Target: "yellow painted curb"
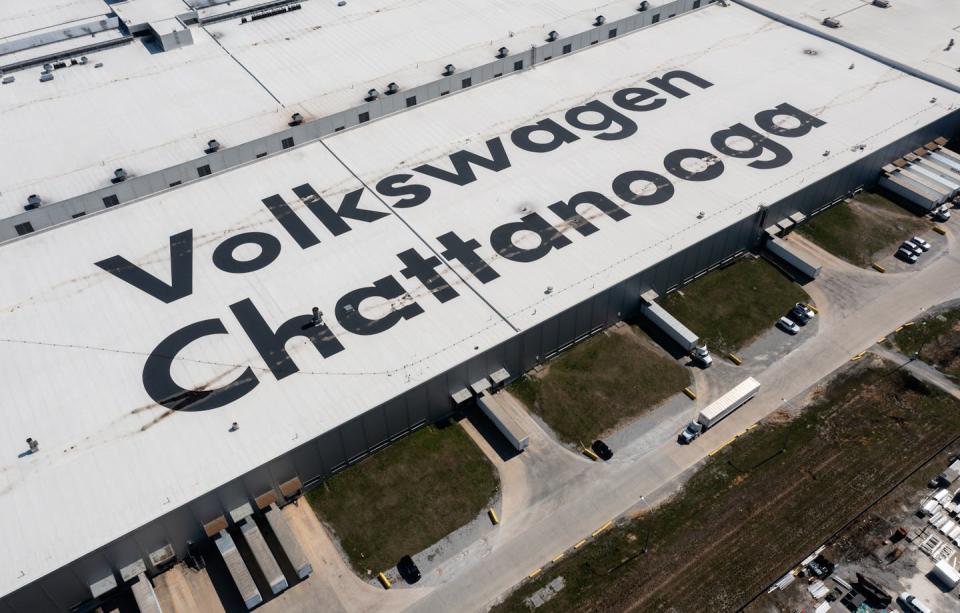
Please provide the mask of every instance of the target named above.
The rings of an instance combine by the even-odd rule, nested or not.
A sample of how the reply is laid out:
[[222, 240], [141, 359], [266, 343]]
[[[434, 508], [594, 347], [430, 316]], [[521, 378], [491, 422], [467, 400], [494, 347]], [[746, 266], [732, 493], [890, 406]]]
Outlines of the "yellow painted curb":
[[946, 234], [946, 232], [942, 227], [938, 226], [933, 226], [932, 229], [935, 232], [939, 234], [944, 235]]
[[691, 400], [695, 400], [697, 398], [697, 394], [690, 388], [686, 387], [683, 391], [685, 395], [687, 395]]
[[909, 327], [915, 325], [915, 322], [911, 321], [910, 322], [906, 322], [902, 327]]
[[591, 534], [592, 537], [595, 537], [607, 529], [612, 526], [612, 521], [605, 522], [606, 523]]
[[885, 273], [885, 268], [876, 263], [873, 263], [872, 266], [875, 270], [881, 273]]
[[388, 578], [387, 578], [383, 572], [379, 572], [378, 578], [381, 583], [385, 589], [390, 589], [392, 585]]
[[734, 437], [713, 451], [708, 454], [708, 455], [712, 457], [713, 456], [719, 452], [724, 448], [729, 445], [736, 440], [737, 437]]
[[882, 343], [886, 341], [887, 340], [886, 337], [882, 337], [876, 342], [878, 343]]
[[580, 445], [582, 453], [586, 456], [590, 458], [594, 461], [598, 461], [601, 459], [593, 451], [585, 446], [582, 441], [578, 441]]
[[899, 332], [906, 326], [898, 326], [900, 327], [896, 328], [895, 332]]
[[497, 515], [495, 510], [493, 508], [489, 508], [488, 510], [488, 514], [491, 521], [494, 525], [496, 525], [500, 523], [500, 521]]
[[745, 429], [745, 432], [748, 432], [757, 427], [760, 425], [755, 423]]
[[586, 543], [586, 539], [583, 539], [577, 543], [573, 546], [574, 549], [578, 549]]
[[733, 363], [737, 365], [741, 365], [743, 361], [739, 356], [731, 352], [727, 354], [727, 356]]
[[851, 358], [851, 361], [857, 361], [863, 358], [864, 357], [866, 352], [861, 352]]
[[533, 578], [540, 574], [542, 572], [542, 568], [539, 568], [529, 574], [527, 578]]
[[552, 562], [556, 563], [557, 562], [563, 558], [565, 554], [563, 553], [561, 553], [552, 559]]

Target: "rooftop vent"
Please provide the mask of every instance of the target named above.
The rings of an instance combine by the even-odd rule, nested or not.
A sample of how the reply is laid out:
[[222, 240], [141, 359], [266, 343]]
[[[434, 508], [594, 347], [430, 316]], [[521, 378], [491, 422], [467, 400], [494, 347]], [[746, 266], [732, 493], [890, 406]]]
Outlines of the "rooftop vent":
[[840, 21], [834, 17], [829, 17], [822, 20], [822, 24], [827, 27], [836, 29], [841, 27]]
[[43, 64], [43, 71], [46, 72], [52, 72], [54, 68], [53, 64], [48, 63], [44, 63], [46, 64]]
[[396, 82], [392, 82], [388, 84], [386, 92], [387, 95], [391, 95], [397, 93], [400, 89], [397, 83]]
[[595, 26], [599, 26], [604, 24], [605, 22], [605, 17], [602, 15], [598, 15], [595, 20], [593, 25]]
[[638, 12], [642, 12], [647, 10], [649, 7], [649, 2], [646, 0], [642, 1], [637, 9]]
[[367, 98], [366, 96], [365, 101], [369, 102], [375, 100], [379, 97], [379, 92], [375, 89], [370, 89], [367, 93]]
[[114, 172], [114, 177], [112, 180], [113, 183], [119, 183], [125, 181], [127, 178], [127, 172], [122, 168], [117, 168]]
[[455, 66], [452, 64], [448, 64], [444, 67], [443, 76], [451, 76], [455, 71]]
[[45, 82], [52, 81], [54, 77], [55, 76], [51, 73], [47, 72], [46, 73], [42, 73], [40, 77], [40, 82]]
[[209, 154], [217, 152], [220, 148], [220, 143], [215, 139], [208, 141], [207, 148], [204, 152]]
[[500, 47], [496, 56], [496, 57], [501, 59], [507, 57], [509, 53], [509, 52], [508, 48], [504, 47]]
[[87, 56], [82, 56], [79, 58], [79, 62], [82, 66], [83, 65], [87, 64], [89, 60], [88, 60]]
[[[298, 112], [291, 115], [291, 121], [287, 124], [292, 127], [297, 126], [303, 123], [303, 116]], [[370, 90], [371, 92], [375, 92], [375, 90]]]
[[559, 35], [557, 31], [553, 30], [548, 33], [547, 38], [546, 40], [549, 42], [553, 42], [557, 40]]
[[7, 84], [13, 83], [15, 81], [15, 77], [12, 75], [8, 76], [4, 76], [2, 79], [2, 84], [6, 85]]
[[888, 8], [892, 5], [891, 4], [889, 0], [873, 0], [872, 5], [882, 8]]
[[37, 194], [33, 194], [28, 196], [27, 203], [24, 207], [25, 210], [32, 210], [40, 207], [42, 203], [41, 199]]
[[39, 452], [39, 444], [37, 440], [29, 437], [25, 440], [29, 448], [29, 453], [33, 454]]

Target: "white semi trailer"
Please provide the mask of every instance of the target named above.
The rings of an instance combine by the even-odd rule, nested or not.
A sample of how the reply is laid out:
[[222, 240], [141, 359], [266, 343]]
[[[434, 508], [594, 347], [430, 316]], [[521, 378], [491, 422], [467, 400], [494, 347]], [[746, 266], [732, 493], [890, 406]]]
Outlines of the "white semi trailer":
[[712, 358], [705, 344], [701, 343], [699, 337], [659, 305], [653, 302], [652, 295], [649, 300], [645, 297], [641, 305], [641, 313], [660, 330], [676, 343], [696, 361], [706, 368], [712, 364]]
[[703, 409], [698, 416], [697, 420], [690, 422], [678, 437], [680, 442], [686, 444], [690, 443], [706, 430], [713, 426], [755, 396], [760, 387], [759, 382], [750, 377], [745, 380]]

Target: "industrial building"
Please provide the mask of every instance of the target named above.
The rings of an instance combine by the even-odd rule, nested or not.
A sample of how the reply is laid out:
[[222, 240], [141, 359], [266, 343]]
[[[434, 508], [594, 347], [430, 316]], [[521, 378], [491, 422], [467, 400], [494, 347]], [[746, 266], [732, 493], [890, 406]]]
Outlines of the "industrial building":
[[[940, 137], [958, 135], [960, 94], [913, 65], [910, 75], [877, 51], [874, 57], [732, 2], [612, 3], [606, 16], [591, 15], [586, 2], [491, 2], [498, 10], [479, 10], [473, 2], [445, 2], [385, 3], [303, 1], [293, 13], [235, 12], [258, 4], [234, 0], [227, 17], [203, 26], [203, 11], [227, 11], [218, 2], [192, 2], [186, 16], [141, 7], [77, 0], [47, 4], [61, 24], [114, 13], [98, 36], [136, 39], [84, 53], [84, 63], [6, 70], [15, 80], [0, 87], [0, 130], [29, 145], [22, 164], [16, 147], [6, 146], [0, 199], [6, 218], [0, 228], [0, 350], [5, 426], [0, 437], [0, 535], [8, 551], [0, 563], [0, 613], [87, 607], [125, 585], [133, 568], [148, 577], [186, 554], [187, 544], [249, 521], [249, 514], [306, 488], [639, 309], [644, 292], [666, 293], [760, 244], [776, 221], [809, 216], [880, 178], [882, 166]], [[402, 57], [386, 47], [365, 48], [346, 33], [366, 29], [370, 45], [407, 26]], [[39, 11], [4, 20], [5, 31], [34, 32], [50, 14]], [[56, 41], [11, 52], [39, 57], [47, 45], [75, 45], [79, 37], [62, 35]], [[103, 104], [116, 111], [115, 121], [96, 124]], [[25, 212], [28, 195], [52, 194]], [[389, 82], [406, 84], [395, 94], [384, 93]], [[64, 119], [74, 109], [91, 123]], [[51, 117], [41, 99], [61, 106]], [[409, 11], [425, 11], [437, 20], [421, 20]]]

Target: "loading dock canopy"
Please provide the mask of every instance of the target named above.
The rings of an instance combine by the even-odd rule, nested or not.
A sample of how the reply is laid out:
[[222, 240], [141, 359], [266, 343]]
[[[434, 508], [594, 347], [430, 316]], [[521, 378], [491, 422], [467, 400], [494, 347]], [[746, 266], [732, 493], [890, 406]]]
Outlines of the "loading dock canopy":
[[[734, 5], [710, 6], [642, 31], [354, 129], [0, 247], [0, 278], [4, 279], [0, 327], [0, 380], [5, 409], [0, 447], [21, 450], [27, 436], [40, 440], [41, 452], [20, 458], [11, 452], [0, 459], [0, 539], [12, 554], [0, 557], [0, 595], [8, 593], [476, 358], [679, 253], [711, 240], [705, 253], [720, 253], [750, 230], [759, 207], [779, 201], [951, 112], [960, 96], [909, 77], [891, 78], [890, 68], [818, 39], [819, 55], [804, 54], [814, 39]], [[714, 149], [711, 136], [744, 142], [730, 127], [738, 124], [790, 151], [788, 163], [765, 149], [754, 159], [732, 145]], [[665, 280], [699, 265], [691, 254], [657, 270]], [[125, 503], [108, 514], [92, 492], [108, 492]], [[410, 400], [407, 426], [427, 418], [426, 408]], [[277, 329], [292, 319], [289, 343], [277, 345]], [[322, 312], [322, 322], [311, 320], [314, 305]]]

